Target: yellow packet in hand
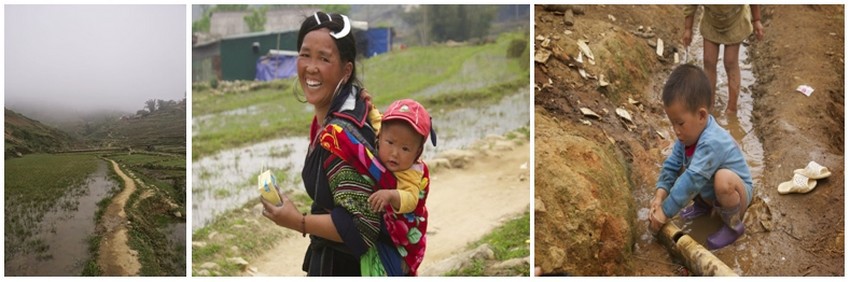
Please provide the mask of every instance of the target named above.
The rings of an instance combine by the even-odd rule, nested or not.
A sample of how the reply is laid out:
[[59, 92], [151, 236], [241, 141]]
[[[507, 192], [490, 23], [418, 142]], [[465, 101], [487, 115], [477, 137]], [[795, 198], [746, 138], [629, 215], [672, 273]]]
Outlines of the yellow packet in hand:
[[258, 188], [260, 192], [262, 197], [276, 206], [282, 206], [282, 201], [275, 186], [277, 186], [275, 177], [270, 170], [267, 170], [258, 176]]

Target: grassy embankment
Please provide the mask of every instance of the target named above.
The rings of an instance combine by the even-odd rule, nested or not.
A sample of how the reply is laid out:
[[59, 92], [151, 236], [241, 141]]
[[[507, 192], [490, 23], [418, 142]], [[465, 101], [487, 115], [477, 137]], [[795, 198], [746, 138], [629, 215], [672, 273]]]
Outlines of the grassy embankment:
[[[442, 46], [413, 47], [364, 60], [358, 66], [359, 78], [373, 96], [376, 105], [383, 109], [393, 100], [410, 97], [418, 100], [434, 112], [438, 110], [472, 106], [500, 98], [528, 85], [528, 50], [527, 33], [504, 34], [493, 44], [454, 47]], [[193, 85], [193, 160], [226, 149], [283, 136], [306, 135], [312, 114], [312, 107], [297, 101], [293, 94], [294, 79], [289, 79], [244, 86], [248, 90], [220, 93], [205, 83]], [[508, 56], [509, 50], [518, 49], [510, 46], [525, 46], [523, 50], [511, 52], [520, 55]]]
[[131, 155], [123, 154], [115, 154], [106, 157], [119, 163], [122, 170], [136, 181], [137, 189], [129, 198], [125, 207], [131, 226], [128, 230], [130, 247], [139, 252], [138, 257], [141, 264], [140, 275], [146, 276], [177, 275], [184, 275], [186, 261], [185, 246], [177, 242], [185, 242], [184, 228], [175, 234], [170, 230], [178, 226], [185, 226], [186, 219], [185, 196], [185, 158], [181, 156], [170, 156], [135, 154]]
[[[503, 261], [516, 258], [530, 257], [530, 212], [525, 212], [524, 214], [507, 222], [479, 240], [469, 245], [468, 249], [474, 249], [483, 244], [489, 244], [491, 248], [494, 252], [496, 261]], [[469, 267], [464, 269], [451, 271], [445, 275], [449, 276], [482, 276], [488, 264], [486, 261], [479, 259], [474, 259]], [[529, 267], [525, 265], [511, 269], [515, 272], [511, 275], [529, 276]]]
[[[209, 224], [192, 233], [192, 248], [193, 276], [203, 276], [207, 275], [222, 276], [236, 276], [241, 275], [243, 270], [237, 264], [227, 259], [234, 258], [242, 258], [249, 261], [265, 253], [268, 249], [272, 248], [283, 238], [291, 236], [301, 236], [292, 231], [286, 231], [261, 215], [253, 209], [259, 202], [259, 198], [248, 202], [241, 207], [218, 216]], [[312, 202], [308, 196], [302, 193], [289, 196], [303, 212], [308, 212]], [[207, 273], [201, 273], [200, 265], [209, 262], [214, 263], [220, 267]], [[301, 249], [292, 255], [301, 255]]]

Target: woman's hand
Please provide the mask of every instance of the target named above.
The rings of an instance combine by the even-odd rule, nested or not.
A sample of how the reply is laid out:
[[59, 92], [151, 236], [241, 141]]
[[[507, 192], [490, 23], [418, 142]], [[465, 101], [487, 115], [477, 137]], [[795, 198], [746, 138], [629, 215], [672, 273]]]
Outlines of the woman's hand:
[[261, 197], [260, 198], [264, 208], [262, 214], [280, 226], [298, 231], [300, 231], [300, 225], [302, 214], [298, 211], [293, 202], [284, 195], [278, 191], [283, 204], [280, 206], [276, 206]]
[[686, 47], [690, 45], [692, 41], [693, 31], [690, 29], [685, 29], [683, 37], [683, 43], [685, 47]]

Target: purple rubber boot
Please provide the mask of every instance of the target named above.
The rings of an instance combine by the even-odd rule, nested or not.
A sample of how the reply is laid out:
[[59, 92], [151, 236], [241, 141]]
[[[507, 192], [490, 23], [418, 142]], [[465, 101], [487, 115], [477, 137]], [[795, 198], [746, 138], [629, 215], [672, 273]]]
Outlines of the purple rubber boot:
[[693, 204], [683, 209], [680, 213], [680, 217], [685, 220], [692, 220], [701, 216], [706, 215], [711, 213], [712, 208], [709, 204], [705, 203], [705, 201], [698, 197], [699, 198], [695, 198]]
[[717, 207], [720, 213], [721, 218], [724, 224], [722, 226], [718, 231], [708, 236], [707, 241], [707, 245], [708, 249], [713, 250], [720, 249], [733, 243], [745, 233], [745, 224], [741, 221], [740, 210], [740, 206], [733, 208], [727, 208]]

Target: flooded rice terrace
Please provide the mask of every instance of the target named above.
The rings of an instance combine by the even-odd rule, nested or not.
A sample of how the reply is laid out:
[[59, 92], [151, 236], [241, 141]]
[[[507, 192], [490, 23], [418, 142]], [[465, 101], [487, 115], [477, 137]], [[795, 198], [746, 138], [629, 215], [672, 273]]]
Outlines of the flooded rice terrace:
[[42, 221], [37, 225], [34, 237], [47, 247], [42, 250], [42, 246], [36, 249], [24, 248], [28, 252], [14, 257], [6, 261], [5, 271], [6, 275], [76, 276], [81, 274], [85, 264], [89, 258], [89, 238], [95, 233], [95, 213], [98, 207], [97, 203], [109, 195], [110, 191], [121, 187], [109, 177], [107, 162], [100, 160], [95, 172], [89, 175], [80, 189], [68, 189], [71, 191], [58, 200], [56, 205], [44, 214]]
[[[300, 175], [309, 141], [306, 136], [280, 138], [234, 149], [224, 150], [214, 155], [202, 158], [193, 162], [192, 183], [193, 198], [192, 211], [193, 220], [192, 227], [193, 231], [207, 224], [219, 214], [242, 205], [250, 200], [259, 198], [256, 189], [256, 176], [264, 170], [285, 171], [285, 179], [279, 179], [281, 189], [285, 191], [299, 191], [303, 185]], [[512, 94], [506, 95], [498, 102], [475, 107], [443, 111], [436, 109], [430, 111], [435, 129], [438, 134], [438, 144], [436, 148], [427, 142], [423, 159], [429, 159], [441, 151], [451, 149], [462, 149], [474, 142], [489, 135], [502, 135], [519, 128], [529, 126], [529, 88], [521, 88]]]
[[[724, 47], [720, 47], [717, 69], [717, 80], [715, 102], [712, 113], [718, 123], [729, 132], [738, 143], [744, 154], [750, 169], [754, 187], [753, 202], [762, 201], [769, 203], [770, 199], [763, 186], [764, 156], [763, 146], [754, 128], [752, 111], [754, 102], [751, 91], [751, 86], [756, 82], [749, 59], [747, 44], [741, 44], [739, 51], [739, 64], [741, 71], [741, 82], [738, 100], [738, 110], [736, 114], [726, 114], [725, 110], [728, 99], [728, 81], [722, 57]], [[704, 245], [708, 236], [719, 228], [722, 223], [718, 216], [704, 216], [690, 221], [685, 221], [678, 217], [674, 218], [674, 222], [687, 234], [694, 238], [699, 243]], [[647, 227], [644, 229], [635, 245], [635, 255], [642, 256], [656, 254], [661, 246]], [[636, 199], [639, 209], [637, 213], [639, 224], [647, 222], [649, 214], [648, 204], [654, 196], [654, 189], [636, 189]], [[703, 68], [703, 47], [698, 47], [704, 42], [697, 25], [694, 29], [694, 38], [688, 54], [689, 63]], [[752, 262], [750, 252], [736, 252], [734, 261], [723, 261], [739, 275], [747, 275], [742, 269], [750, 269], [745, 265]], [[736, 244], [730, 247], [740, 251], [748, 249], [745, 235]], [[669, 155], [672, 149], [672, 144], [663, 150], [665, 156]], [[653, 99], [661, 100], [659, 91], [655, 91], [657, 96]], [[669, 136], [675, 138], [671, 130]], [[748, 213], [757, 212], [752, 209]], [[651, 190], [653, 193], [644, 193]]]

